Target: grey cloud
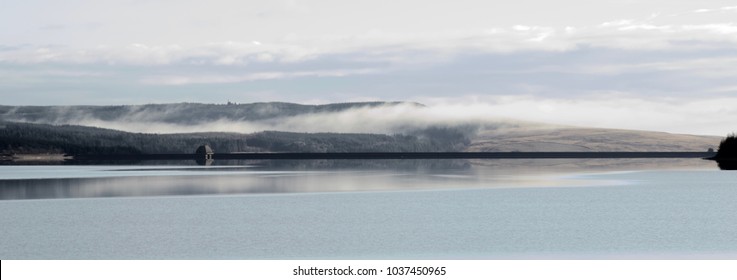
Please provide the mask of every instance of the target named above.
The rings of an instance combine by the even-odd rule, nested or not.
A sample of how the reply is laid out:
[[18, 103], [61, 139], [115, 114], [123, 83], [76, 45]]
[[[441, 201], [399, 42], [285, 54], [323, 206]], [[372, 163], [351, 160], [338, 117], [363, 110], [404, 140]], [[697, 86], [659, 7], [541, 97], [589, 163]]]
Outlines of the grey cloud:
[[307, 77], [338, 77], [376, 73], [377, 69], [366, 68], [368, 69], [338, 69], [315, 71], [279, 72], [260, 72], [238, 75], [229, 74], [225, 75], [202, 75], [186, 76], [182, 75], [174, 76], [157, 76], [145, 77], [140, 81], [145, 84], [164, 85], [175, 85], [180, 86], [194, 84], [212, 84], [237, 83], [264, 80], [268, 80], [285, 79]]
[[[285, 64], [264, 62], [245, 65], [196, 65], [185, 63], [151, 66], [144, 65], [30, 64], [21, 65], [0, 63], [0, 72], [4, 73], [0, 89], [6, 103], [27, 104], [52, 101], [59, 91], [83, 93], [89, 97], [79, 100], [66, 100], [63, 104], [111, 104], [110, 100], [124, 100], [128, 103], [169, 102], [223, 102], [228, 99], [236, 101], [267, 101], [282, 100], [299, 102], [361, 100], [394, 100], [398, 97], [404, 100], [474, 94], [494, 95], [529, 94], [550, 97], [586, 96], [592, 93], [614, 91], [654, 96], [688, 96], [698, 91], [703, 98], [717, 97], [717, 91], [709, 92], [705, 89], [732, 87], [736, 73], [731, 70], [737, 63], [737, 50], [726, 48], [712, 50], [668, 51], [658, 50], [640, 51], [582, 47], [576, 50], [561, 52], [531, 51], [499, 54], [480, 52], [446, 56], [436, 62], [390, 62], [373, 59], [374, 54], [350, 53], [323, 56], [310, 60]], [[393, 56], [419, 57], [432, 56], [432, 52], [394, 51]], [[46, 92], [47, 98], [31, 97]]]
[[730, 22], [720, 23], [670, 24], [656, 23], [651, 19], [641, 20], [622, 20], [606, 22], [597, 26], [562, 28], [516, 25], [510, 27], [484, 28], [460, 30], [438, 30], [430, 32], [401, 33], [395, 32], [371, 32], [350, 36], [327, 36], [323, 38], [306, 38], [295, 40], [271, 41], [255, 44], [251, 41], [245, 42], [226, 42], [195, 45], [155, 45], [135, 43], [123, 46], [103, 46], [80, 48], [68, 48], [38, 47], [8, 50], [0, 54], [0, 62], [19, 63], [107, 63], [141, 65], [160, 65], [184, 63], [218, 65], [248, 65], [256, 63], [276, 63], [281, 64], [298, 63], [332, 55], [363, 53], [374, 59], [398, 63], [408, 62], [406, 57], [394, 55], [398, 53], [430, 52], [436, 55], [419, 58], [432, 62], [445, 56], [471, 52], [502, 53], [533, 51], [550, 51], [555, 52], [576, 50], [584, 46], [631, 50], [687, 50], [695, 46], [676, 43], [687, 40], [703, 42], [701, 47], [728, 42], [737, 42], [737, 37], [724, 35], [737, 34], [737, 26]]

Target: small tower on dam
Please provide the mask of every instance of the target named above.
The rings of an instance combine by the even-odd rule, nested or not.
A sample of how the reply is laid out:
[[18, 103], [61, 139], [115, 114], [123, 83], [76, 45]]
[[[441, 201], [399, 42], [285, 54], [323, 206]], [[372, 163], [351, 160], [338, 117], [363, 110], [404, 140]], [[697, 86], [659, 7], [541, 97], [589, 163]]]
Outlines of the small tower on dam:
[[198, 147], [194, 154], [196, 154], [198, 159], [203, 159], [205, 160], [212, 159], [214, 153], [212, 149], [209, 145], [203, 145], [199, 147]]

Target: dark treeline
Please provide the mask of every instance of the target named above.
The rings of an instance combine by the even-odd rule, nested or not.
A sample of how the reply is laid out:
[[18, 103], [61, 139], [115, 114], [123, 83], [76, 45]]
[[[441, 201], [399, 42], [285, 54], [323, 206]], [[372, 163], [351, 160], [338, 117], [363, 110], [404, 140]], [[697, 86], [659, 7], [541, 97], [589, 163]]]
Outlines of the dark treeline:
[[717, 154], [715, 158], [720, 159], [728, 159], [737, 160], [737, 134], [733, 134], [735, 133], [729, 135], [721, 141]]
[[56, 153], [79, 154], [125, 154], [130, 153], [134, 154], [141, 153], [140, 149], [128, 144], [131, 140], [124, 141], [124, 133], [112, 130], [82, 127], [78, 126], [58, 126], [35, 124], [5, 123], [0, 125], [0, 149], [4, 154], [23, 153]]
[[218, 153], [253, 152], [427, 152], [460, 151], [470, 142], [464, 133], [448, 128], [432, 128], [414, 132], [410, 135], [319, 133], [262, 132], [251, 134], [223, 133], [155, 134], [134, 133], [90, 127], [67, 125], [55, 125], [20, 123], [1, 123], [0, 128], [0, 153], [7, 154], [38, 153], [63, 153], [72, 155], [95, 154], [147, 154], [192, 153], [199, 145], [208, 144]]

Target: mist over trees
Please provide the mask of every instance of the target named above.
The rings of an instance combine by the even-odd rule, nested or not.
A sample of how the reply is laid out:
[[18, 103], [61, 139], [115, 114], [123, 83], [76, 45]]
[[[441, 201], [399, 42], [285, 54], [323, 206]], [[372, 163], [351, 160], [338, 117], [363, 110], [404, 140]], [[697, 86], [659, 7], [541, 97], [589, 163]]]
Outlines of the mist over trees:
[[0, 153], [7, 154], [38, 153], [93, 154], [139, 154], [192, 153], [199, 145], [208, 144], [218, 153], [253, 152], [418, 152], [441, 151], [460, 151], [471, 142], [463, 132], [450, 128], [432, 128], [416, 131], [411, 135], [355, 134], [329, 133], [298, 133], [270, 131], [250, 134], [224, 133], [155, 134], [133, 133], [107, 129], [81, 126], [20, 123], [1, 123], [0, 128]]
[[72, 154], [191, 153], [198, 145], [209, 144], [218, 153], [241, 152], [421, 152], [466, 151], [486, 152], [499, 151], [702, 151], [715, 146], [723, 138], [712, 136], [680, 135], [654, 132], [564, 127], [545, 124], [489, 118], [486, 111], [473, 110], [465, 113], [466, 107], [448, 107], [443, 111], [412, 102], [375, 102], [308, 105], [278, 102], [239, 104], [230, 102], [225, 104], [210, 104], [188, 103], [106, 106], [0, 106], [0, 153], [68, 153]]
[[414, 132], [413, 135], [354, 134], [334, 133], [299, 133], [270, 131], [247, 135], [247, 145], [269, 151], [290, 152], [426, 152], [461, 151], [471, 142], [464, 134], [450, 128], [428, 128], [428, 129]]
[[356, 109], [399, 105], [413, 107], [425, 107], [419, 103], [391, 102], [342, 103], [319, 105], [305, 105], [279, 102], [240, 104], [229, 102], [225, 104], [206, 104], [192, 103], [104, 106], [0, 106], [0, 141], [0, 152], [7, 154], [18, 153], [114, 154], [133, 154], [192, 153], [199, 145], [208, 144], [218, 153], [249, 152], [401, 152], [460, 151], [470, 144], [469, 134], [472, 130], [465, 127], [452, 127], [434, 126], [401, 128], [403, 132], [391, 135], [360, 133], [305, 133], [266, 131], [247, 134], [228, 132], [184, 133], [169, 134], [139, 133], [77, 125], [80, 120], [94, 120], [115, 122], [160, 123], [208, 128], [209, 124], [221, 121], [257, 121], [278, 122], [288, 117], [340, 112]]
[[188, 103], [132, 105], [110, 106], [0, 106], [0, 120], [15, 122], [22, 122], [56, 124], [73, 124], [77, 121], [84, 119], [91, 119], [103, 121], [150, 121], [173, 124], [188, 125], [207, 123], [222, 120], [245, 120], [254, 121], [277, 118], [289, 117], [306, 114], [339, 112], [357, 108], [370, 108], [382, 106], [390, 106], [402, 104], [421, 107], [425, 106], [417, 103], [397, 102], [375, 102], [341, 103], [318, 105], [308, 105], [278, 102], [239, 104], [230, 102], [226, 104], [210, 104]]

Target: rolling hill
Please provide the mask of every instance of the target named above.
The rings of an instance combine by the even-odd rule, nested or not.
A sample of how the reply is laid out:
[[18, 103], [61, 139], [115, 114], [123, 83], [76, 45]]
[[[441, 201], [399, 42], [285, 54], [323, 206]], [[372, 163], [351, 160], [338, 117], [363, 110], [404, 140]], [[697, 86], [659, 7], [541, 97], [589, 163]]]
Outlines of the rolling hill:
[[97, 152], [136, 153], [172, 153], [189, 152], [201, 143], [210, 143], [218, 152], [246, 152], [259, 151], [292, 152], [467, 151], [472, 152], [547, 151], [551, 152], [580, 151], [704, 151], [718, 148], [721, 137], [677, 134], [647, 131], [574, 127], [507, 120], [449, 119], [436, 118], [424, 111], [427, 107], [418, 103], [396, 102], [377, 102], [313, 105], [273, 102], [244, 104], [209, 104], [187, 103], [109, 106], [0, 106], [0, 149], [3, 153], [42, 152], [92, 153]]

